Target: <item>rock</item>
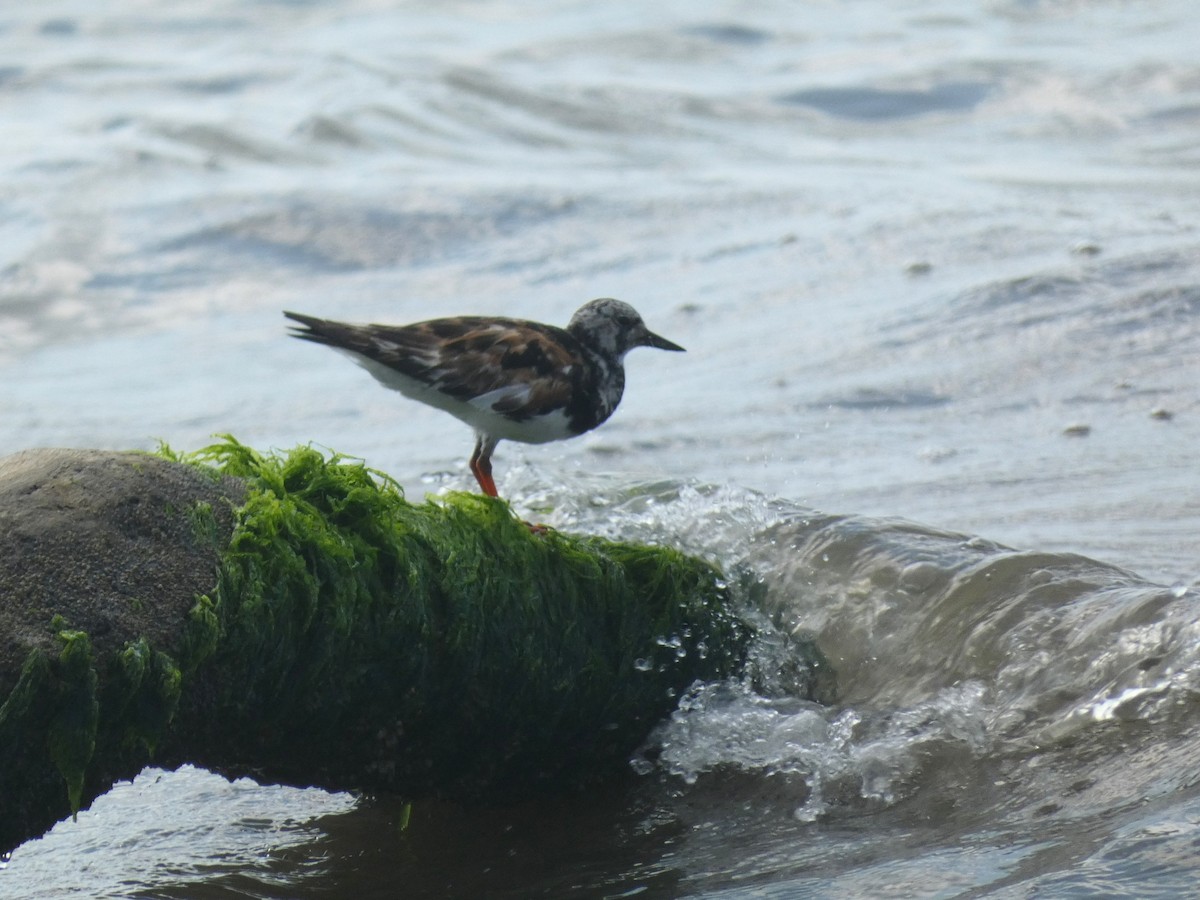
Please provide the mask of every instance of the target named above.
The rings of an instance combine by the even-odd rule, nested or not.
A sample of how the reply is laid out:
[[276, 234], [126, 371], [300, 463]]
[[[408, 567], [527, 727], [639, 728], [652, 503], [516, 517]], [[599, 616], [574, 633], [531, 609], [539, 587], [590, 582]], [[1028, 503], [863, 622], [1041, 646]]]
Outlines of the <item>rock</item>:
[[56, 632], [69, 628], [87, 633], [97, 654], [112, 652], [143, 636], [157, 648], [173, 650], [181, 622], [200, 594], [213, 590], [219, 558], [232, 530], [234, 508], [245, 497], [245, 486], [235, 478], [212, 478], [197, 469], [143, 453], [69, 449], [35, 449], [0, 458], [0, 698], [13, 685], [4, 679], [17, 671], [33, 648], [56, 654]]
[[198, 594], [214, 590], [221, 553], [232, 534], [235, 506], [247, 493], [242, 482], [145, 454], [79, 450], [28, 450], [0, 460], [0, 851], [5, 851], [79, 809], [119, 778], [134, 775], [149, 759], [157, 740], [166, 732], [180, 697], [181, 676], [172, 658]]
[[742, 672], [753, 630], [736, 612], [724, 576], [710, 563], [672, 550], [528, 528], [504, 501], [465, 493], [411, 505], [395, 482], [356, 461], [306, 448], [266, 455], [228, 439], [182, 459], [84, 450], [38, 450], [0, 461], [0, 854], [37, 835], [148, 765], [194, 764], [231, 777], [325, 788], [490, 802], [573, 788], [629, 773], [628, 758], [689, 686]]

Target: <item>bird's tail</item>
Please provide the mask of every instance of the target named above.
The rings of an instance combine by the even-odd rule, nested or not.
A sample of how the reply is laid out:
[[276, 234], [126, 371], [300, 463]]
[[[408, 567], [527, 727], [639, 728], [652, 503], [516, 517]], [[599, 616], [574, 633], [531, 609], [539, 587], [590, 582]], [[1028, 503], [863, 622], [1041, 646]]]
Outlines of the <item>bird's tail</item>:
[[350, 348], [357, 342], [353, 339], [357, 331], [356, 326], [285, 310], [283, 314], [287, 318], [300, 324], [288, 326], [290, 336], [320, 344], [338, 348]]

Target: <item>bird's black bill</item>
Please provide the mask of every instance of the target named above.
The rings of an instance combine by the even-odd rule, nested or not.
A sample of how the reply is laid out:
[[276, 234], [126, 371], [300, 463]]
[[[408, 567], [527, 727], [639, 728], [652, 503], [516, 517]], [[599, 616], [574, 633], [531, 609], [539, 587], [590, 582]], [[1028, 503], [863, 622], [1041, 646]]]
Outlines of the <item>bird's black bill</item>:
[[647, 331], [643, 343], [644, 346], [665, 350], [681, 352], [686, 352], [684, 348], [654, 333]]

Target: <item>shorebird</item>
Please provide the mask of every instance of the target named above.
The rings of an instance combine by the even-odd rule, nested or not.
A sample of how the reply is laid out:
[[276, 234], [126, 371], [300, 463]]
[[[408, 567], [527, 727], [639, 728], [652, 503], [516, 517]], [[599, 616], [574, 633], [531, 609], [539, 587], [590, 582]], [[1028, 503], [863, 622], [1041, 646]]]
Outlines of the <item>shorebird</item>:
[[501, 439], [538, 444], [582, 435], [610, 418], [624, 391], [624, 357], [629, 350], [642, 346], [682, 352], [684, 348], [648, 330], [640, 315], [629, 304], [608, 297], [589, 301], [574, 314], [566, 328], [517, 319], [470, 316], [436, 319], [403, 326], [349, 324], [287, 311], [283, 314], [294, 322], [291, 335], [345, 352], [382, 384], [416, 400], [450, 413], [473, 428], [477, 438], [469, 466], [483, 493], [498, 496], [492, 473], [491, 456]]

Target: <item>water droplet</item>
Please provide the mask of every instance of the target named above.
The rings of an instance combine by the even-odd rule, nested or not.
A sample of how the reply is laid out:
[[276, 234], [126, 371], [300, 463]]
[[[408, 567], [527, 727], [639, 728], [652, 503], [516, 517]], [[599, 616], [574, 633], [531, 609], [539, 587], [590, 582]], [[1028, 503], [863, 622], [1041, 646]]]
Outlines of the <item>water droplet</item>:
[[644, 776], [652, 773], [655, 769], [654, 764], [642, 757], [636, 757], [629, 761], [631, 766], [635, 774]]

